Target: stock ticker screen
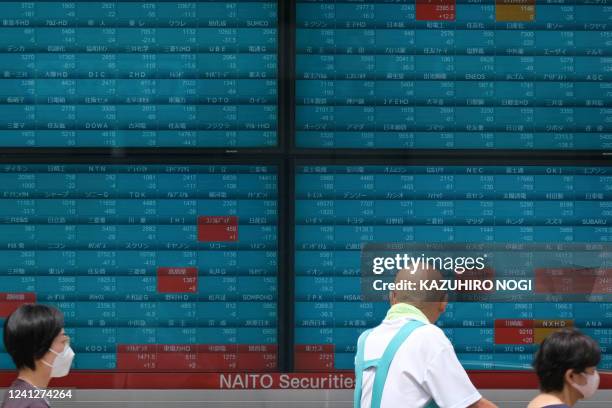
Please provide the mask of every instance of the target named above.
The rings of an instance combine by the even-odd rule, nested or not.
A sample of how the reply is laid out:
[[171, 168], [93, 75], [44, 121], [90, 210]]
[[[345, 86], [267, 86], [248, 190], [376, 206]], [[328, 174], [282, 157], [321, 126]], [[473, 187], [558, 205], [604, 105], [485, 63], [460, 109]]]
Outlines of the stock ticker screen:
[[297, 0], [296, 121], [296, 145], [301, 148], [494, 149], [609, 150], [612, 146], [612, 87], [611, 83], [612, 3], [606, 0], [414, 0], [331, 1]]
[[45, 1], [30, 2], [0, 1], [0, 147], [172, 147], [195, 148], [276, 147], [277, 143], [277, 1], [245, 0], [227, 2], [195, 1], [190, 2], [158, 1]]
[[[261, 165], [107, 164], [59, 164], [5, 164], [0, 167], [0, 221], [3, 233], [0, 238], [0, 320], [4, 320], [19, 304], [33, 302], [53, 305], [65, 313], [65, 329], [77, 354], [73, 368], [127, 371], [271, 371], [277, 367], [277, 167]], [[12, 369], [13, 364], [5, 350], [0, 348], [0, 369]]]
[[[612, 242], [612, 229], [609, 225], [612, 214], [612, 169], [608, 167], [530, 166], [420, 166], [308, 164], [296, 168], [295, 251], [295, 336], [294, 355], [296, 371], [352, 370], [358, 334], [379, 324], [389, 307], [387, 302], [368, 302], [361, 299], [360, 251], [366, 243], [578, 243], [600, 244]], [[612, 302], [519, 302], [502, 303], [484, 302], [450, 303], [438, 324], [453, 343], [460, 361], [466, 369], [528, 370], [538, 343], [557, 327], [575, 326], [601, 343], [603, 354], [601, 369], [612, 369]]]

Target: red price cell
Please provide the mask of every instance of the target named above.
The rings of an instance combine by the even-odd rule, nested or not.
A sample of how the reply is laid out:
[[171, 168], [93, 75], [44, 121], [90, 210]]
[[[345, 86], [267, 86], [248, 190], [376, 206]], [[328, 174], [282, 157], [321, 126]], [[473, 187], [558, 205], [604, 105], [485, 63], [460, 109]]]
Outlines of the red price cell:
[[334, 355], [334, 345], [324, 344], [320, 344], [316, 345], [295, 345], [295, 369], [302, 371], [327, 371], [334, 370], [335, 366]]
[[27, 293], [0, 293], [0, 318], [6, 318], [16, 309], [23, 304], [36, 302], [36, 293], [25, 292]]
[[534, 320], [530, 319], [498, 319], [494, 321], [494, 326], [497, 330], [497, 328], [534, 328]]
[[519, 345], [534, 344], [534, 328], [495, 328], [495, 344], [504, 344]]
[[238, 371], [238, 364], [237, 362], [238, 354], [226, 352], [224, 353], [198, 353], [197, 358], [197, 365], [199, 370], [211, 372], [227, 372]]
[[157, 369], [158, 346], [153, 344], [145, 345], [130, 344], [126, 345], [122, 344], [117, 346], [117, 369], [122, 370], [142, 370]]
[[416, 20], [421, 21], [454, 21], [456, 17], [456, 0], [416, 0]]
[[158, 346], [157, 364], [157, 368], [161, 370], [197, 370], [197, 345], [190, 345], [166, 344]]
[[612, 269], [598, 268], [539, 268], [535, 270], [535, 289], [536, 293], [552, 294], [582, 294], [586, 295], [597, 294], [612, 294]]
[[277, 353], [237, 353], [237, 360], [238, 364], [237, 368], [241, 371], [267, 371], [275, 369], [277, 366]]
[[178, 267], [174, 268], [170, 267], [159, 267], [157, 270], [157, 293], [196, 293], [198, 286], [198, 269], [194, 267]]
[[234, 216], [200, 216], [198, 219], [198, 242], [234, 242], [238, 241], [238, 217]]

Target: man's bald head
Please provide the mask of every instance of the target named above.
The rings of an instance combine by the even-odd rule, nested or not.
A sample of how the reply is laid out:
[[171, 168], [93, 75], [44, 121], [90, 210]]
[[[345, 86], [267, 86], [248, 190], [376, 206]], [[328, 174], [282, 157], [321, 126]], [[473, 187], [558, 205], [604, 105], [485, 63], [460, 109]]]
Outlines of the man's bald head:
[[439, 280], [443, 279], [442, 274], [438, 271], [432, 268], [419, 268], [414, 271], [409, 269], [405, 269], [399, 270], [395, 278], [395, 282], [398, 283], [402, 281], [407, 282], [414, 282], [413, 290], [408, 289], [409, 285], [400, 285], [407, 289], [399, 290], [395, 290], [390, 293], [390, 301], [392, 305], [398, 303], [405, 303], [410, 304], [418, 308], [425, 313], [430, 321], [435, 321], [444, 310], [446, 306], [446, 293], [443, 291], [421, 289], [420, 282], [425, 281]]

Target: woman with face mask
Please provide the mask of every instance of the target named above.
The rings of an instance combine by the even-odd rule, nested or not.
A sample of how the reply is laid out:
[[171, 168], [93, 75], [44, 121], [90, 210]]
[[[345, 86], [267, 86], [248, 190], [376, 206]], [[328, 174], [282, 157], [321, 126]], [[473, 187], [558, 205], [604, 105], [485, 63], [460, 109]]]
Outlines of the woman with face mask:
[[40, 391], [45, 389], [52, 377], [62, 377], [68, 374], [74, 355], [69, 343], [70, 339], [64, 332], [64, 319], [62, 313], [57, 309], [39, 304], [24, 304], [17, 309], [5, 320], [3, 336], [5, 348], [15, 364], [19, 375], [6, 391], [1, 408], [49, 408], [49, 403]]
[[574, 329], [564, 329], [551, 334], [543, 341], [534, 358], [533, 366], [539, 379], [541, 392], [529, 403], [528, 408], [567, 408], [572, 407], [581, 399], [587, 399], [593, 396], [599, 385], [599, 374], [596, 367], [599, 363], [601, 358], [601, 352], [597, 343], [591, 338]]

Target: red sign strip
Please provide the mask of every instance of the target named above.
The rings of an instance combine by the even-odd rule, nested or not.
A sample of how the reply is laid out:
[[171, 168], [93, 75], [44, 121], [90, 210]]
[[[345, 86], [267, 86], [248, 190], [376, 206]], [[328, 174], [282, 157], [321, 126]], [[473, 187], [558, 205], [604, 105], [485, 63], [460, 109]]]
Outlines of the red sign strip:
[[[89, 389], [203, 389], [217, 390], [230, 389], [236, 390], [241, 389], [352, 389], [354, 381], [353, 372], [317, 373], [199, 373], [195, 376], [193, 372], [160, 373], [142, 372], [119, 373], [108, 371], [90, 371], [78, 370], [70, 373], [67, 377], [52, 379], [50, 387], [71, 387]], [[477, 389], [537, 389], [538, 383], [535, 373], [523, 371], [468, 371], [469, 377]], [[16, 372], [2, 371], [0, 375], [0, 387], [7, 387], [16, 377]], [[612, 374], [601, 373], [600, 389], [612, 389]]]

